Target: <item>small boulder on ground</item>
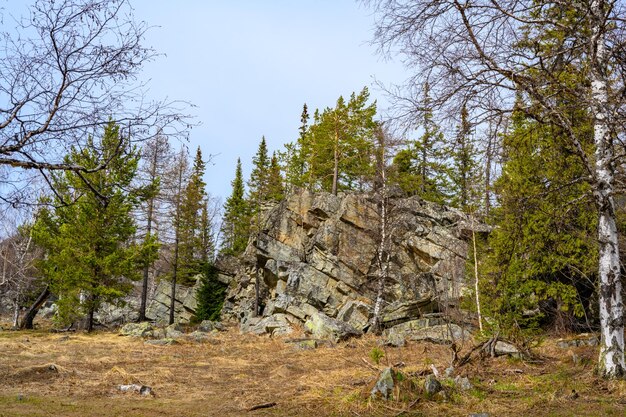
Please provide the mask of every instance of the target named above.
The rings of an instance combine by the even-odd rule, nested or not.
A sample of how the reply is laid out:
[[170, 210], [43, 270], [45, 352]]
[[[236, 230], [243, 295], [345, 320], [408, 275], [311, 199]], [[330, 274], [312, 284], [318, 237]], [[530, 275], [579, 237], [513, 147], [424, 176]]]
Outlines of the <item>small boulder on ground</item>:
[[171, 338], [163, 338], [165, 339], [159, 339], [147, 340], [143, 343], [157, 346], [164, 346], [176, 344], [177, 342], [175, 339]]
[[120, 335], [134, 337], [150, 337], [153, 329], [152, 325], [148, 322], [142, 322], [140, 323], [128, 323], [120, 329]]
[[438, 379], [433, 375], [428, 375], [424, 383], [424, 388], [425, 392], [429, 398], [433, 397], [437, 393], [442, 390], [442, 386]]
[[225, 326], [221, 323], [217, 321], [205, 320], [203, 320], [198, 326], [197, 330], [203, 332], [209, 333], [215, 330], [219, 331], [223, 331], [225, 330]]
[[373, 400], [380, 396], [386, 400], [389, 398], [393, 391], [394, 385], [393, 372], [392, 368], [388, 367], [383, 370], [380, 375], [375, 385], [371, 391], [370, 396]]
[[496, 356], [502, 356], [509, 355], [507, 356], [517, 357], [521, 356], [521, 352], [513, 345], [509, 343], [501, 341], [497, 341], [495, 348], [495, 352]]

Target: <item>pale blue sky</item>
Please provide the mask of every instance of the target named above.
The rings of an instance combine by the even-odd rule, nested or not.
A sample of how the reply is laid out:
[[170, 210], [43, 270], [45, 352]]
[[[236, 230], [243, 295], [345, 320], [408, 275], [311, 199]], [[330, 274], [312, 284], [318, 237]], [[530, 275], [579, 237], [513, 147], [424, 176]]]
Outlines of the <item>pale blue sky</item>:
[[[366, 86], [370, 87], [371, 97], [378, 100], [380, 114], [386, 105], [384, 96], [374, 85], [375, 78], [385, 83], [399, 83], [407, 77], [399, 62], [384, 62], [370, 43], [374, 20], [370, 10], [353, 0], [237, 0], [130, 0], [137, 18], [151, 26], [144, 43], [164, 55], [145, 66], [141, 81], [149, 80], [149, 95], [154, 99], [185, 100], [198, 106], [190, 110], [200, 125], [190, 131], [190, 146], [192, 153], [199, 144], [205, 155], [213, 154], [213, 164], [207, 167], [206, 181], [208, 192], [224, 199], [229, 195], [237, 157], [241, 157], [246, 180], [249, 176], [251, 161], [262, 135], [266, 137], [270, 151], [282, 149], [284, 143], [292, 141], [297, 137], [303, 103], [307, 102], [311, 115], [315, 108], [333, 106], [340, 94], [345, 96]], [[0, 4], [7, 16], [24, 14], [31, 1], [0, 0]]]
[[209, 192], [224, 198], [228, 195], [237, 157], [241, 156], [246, 179], [250, 171], [250, 161], [263, 134], [271, 150], [281, 149], [283, 144], [297, 138], [302, 106], [305, 101], [310, 109], [332, 106], [340, 94], [346, 96], [367, 86], [382, 108], [386, 105], [382, 94], [373, 85], [374, 77], [386, 83], [404, 81], [405, 72], [399, 63], [384, 62], [369, 43], [374, 22], [370, 11], [354, 1], [342, 0], [203, 1], [199, 0], [163, 1], [134, 0], [136, 16], [155, 26], [149, 33], [146, 43], [166, 55], [146, 67], [145, 75], [151, 78], [151, 95], [187, 100], [198, 106], [194, 111], [201, 126], [194, 128], [190, 136], [192, 149], [199, 145], [205, 154], [215, 154], [213, 166], [208, 167], [207, 182]]

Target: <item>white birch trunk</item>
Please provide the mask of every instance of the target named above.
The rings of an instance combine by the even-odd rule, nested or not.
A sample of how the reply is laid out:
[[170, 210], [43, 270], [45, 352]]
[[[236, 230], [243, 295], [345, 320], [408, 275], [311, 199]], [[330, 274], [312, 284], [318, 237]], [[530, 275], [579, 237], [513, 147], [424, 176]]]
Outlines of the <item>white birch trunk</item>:
[[381, 140], [381, 216], [380, 239], [377, 254], [378, 268], [380, 274], [378, 278], [376, 296], [370, 328], [372, 332], [379, 333], [381, 329], [381, 319], [384, 297], [385, 284], [388, 276], [389, 259], [389, 255], [386, 250], [386, 246], [388, 230], [388, 205], [386, 181], [385, 155], [386, 145], [384, 137]]
[[598, 231], [599, 251], [599, 306], [601, 330], [601, 339], [599, 361], [599, 373], [606, 378], [616, 378], [624, 376], [626, 368], [624, 357], [624, 337], [622, 288], [620, 274], [618, 239], [613, 196], [615, 179], [614, 175], [612, 142], [609, 127], [609, 108], [607, 70], [607, 52], [604, 40], [604, 14], [607, 6], [603, 0], [592, 0], [591, 7], [592, 30], [590, 47], [591, 63], [592, 108], [594, 118], [595, 166], [595, 181], [593, 185], [594, 197], [599, 213]]

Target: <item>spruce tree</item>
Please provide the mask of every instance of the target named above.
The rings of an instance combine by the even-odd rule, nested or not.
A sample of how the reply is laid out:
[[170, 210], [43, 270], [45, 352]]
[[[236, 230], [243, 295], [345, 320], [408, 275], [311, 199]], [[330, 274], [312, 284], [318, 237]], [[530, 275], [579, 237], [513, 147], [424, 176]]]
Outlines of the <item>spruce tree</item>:
[[210, 263], [205, 266], [205, 272], [201, 279], [201, 285], [196, 294], [197, 306], [195, 313], [194, 321], [199, 322], [206, 320], [216, 321], [219, 320], [222, 307], [227, 286], [218, 280], [218, 271], [216, 267]]
[[421, 127], [423, 133], [417, 140], [409, 141], [406, 147], [398, 152], [394, 159], [392, 169], [391, 182], [396, 183], [409, 195], [418, 195], [426, 200], [442, 204], [448, 203], [450, 198], [450, 170], [448, 166], [448, 157], [445, 147], [445, 138], [439, 127], [434, 120], [429, 89], [429, 85], [425, 83], [422, 104], [423, 110]]
[[[597, 265], [597, 250], [595, 236], [597, 214], [590, 197], [590, 185], [580, 180], [586, 173], [576, 154], [564, 148], [564, 132], [525, 117], [520, 111], [515, 111], [511, 131], [503, 139], [504, 163], [501, 177], [494, 183], [499, 205], [492, 210], [492, 220], [498, 226], [490, 233], [487, 256], [483, 261], [482, 274], [484, 278], [482, 285], [488, 298], [489, 313], [496, 318], [504, 329], [518, 329], [522, 327], [537, 327], [542, 315], [526, 317], [525, 312], [536, 308], [540, 302], [545, 306], [552, 304], [555, 317], [569, 320], [560, 325], [571, 326], [573, 318], [582, 316], [590, 308], [589, 302], [594, 289]], [[580, 109], [577, 129], [582, 137], [587, 136], [587, 147], [593, 136], [584, 109]]]
[[[374, 172], [374, 140], [376, 103], [369, 103], [369, 90], [365, 88], [358, 94], [352, 93], [348, 102], [341, 95], [337, 100], [334, 108], [327, 108], [320, 112], [319, 109], [314, 112], [313, 123], [309, 126], [303, 122], [298, 141], [287, 146], [287, 181], [291, 184], [305, 187], [312, 191], [326, 191], [336, 193], [341, 190], [363, 190], [371, 186], [370, 182]], [[302, 120], [308, 120], [308, 108], [304, 115]], [[296, 172], [301, 172], [301, 178], [294, 177]], [[297, 171], [294, 167], [302, 167], [301, 171]]]
[[245, 192], [243, 179], [242, 168], [240, 159], [238, 158], [235, 173], [235, 177], [231, 183], [232, 187], [232, 191], [225, 204], [224, 209], [224, 216], [221, 231], [222, 237], [221, 252], [226, 254], [235, 255], [241, 254], [245, 250], [250, 232], [250, 212], [247, 201], [244, 197]]
[[202, 158], [202, 152], [198, 146], [194, 160], [191, 175], [184, 189], [180, 207], [179, 244], [179, 264], [178, 268], [179, 276], [182, 280], [189, 282], [197, 274], [201, 272], [202, 248], [201, 213], [206, 197], [205, 183], [203, 179], [206, 164]]
[[252, 169], [248, 183], [248, 199], [254, 215], [260, 208], [261, 203], [266, 199], [267, 190], [268, 188], [270, 165], [271, 162], [268, 153], [265, 137], [263, 136], [259, 144], [258, 149], [252, 160]]
[[[103, 302], [117, 303], [133, 289], [131, 282], [138, 279], [142, 257], [153, 257], [154, 247], [146, 248], [131, 241], [137, 228], [131, 213], [145, 196], [145, 189], [134, 189], [132, 184], [137, 168], [139, 158], [137, 150], [129, 145], [129, 138], [121, 136], [119, 127], [111, 122], [105, 127], [102, 139], [97, 142], [89, 137], [86, 148], [73, 148], [64, 163], [94, 168], [107, 160], [107, 168], [92, 172], [82, 173], [67, 171], [52, 177], [57, 194], [49, 201], [53, 208], [45, 207], [39, 212], [33, 231], [33, 239], [47, 251], [41, 263], [41, 270], [48, 281], [53, 292], [59, 297], [57, 319], [64, 324], [72, 323], [81, 316], [87, 316], [87, 330], [92, 331], [94, 314]], [[63, 204], [72, 200], [74, 204]]]
[[478, 158], [479, 153], [474, 143], [471, 133], [472, 126], [469, 121], [467, 106], [464, 104], [461, 109], [460, 116], [460, 124], [457, 132], [456, 139], [452, 146], [450, 154], [452, 159], [452, 166], [449, 171], [451, 184], [451, 188], [449, 204], [462, 210], [468, 213], [474, 213], [480, 205], [479, 201], [481, 197], [482, 183], [482, 177], [481, 168]]
[[284, 197], [284, 183], [282, 175], [278, 157], [275, 151], [272, 155], [269, 168], [267, 189], [266, 196], [266, 200], [269, 201], [276, 202], [281, 201]]

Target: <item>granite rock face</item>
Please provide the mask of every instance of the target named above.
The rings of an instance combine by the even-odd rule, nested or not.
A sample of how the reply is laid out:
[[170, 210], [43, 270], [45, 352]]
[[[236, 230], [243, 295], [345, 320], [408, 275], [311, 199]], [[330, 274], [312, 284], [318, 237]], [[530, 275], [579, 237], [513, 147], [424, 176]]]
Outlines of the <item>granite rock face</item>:
[[[295, 324], [313, 329], [317, 326], [303, 324], [319, 323], [322, 316], [325, 323], [345, 323], [354, 335], [367, 330], [371, 319], [379, 270], [377, 257], [380, 245], [380, 198], [375, 194], [345, 194], [313, 193], [303, 190], [296, 190], [280, 203], [263, 212], [260, 232], [251, 238], [243, 256], [235, 263], [230, 257], [217, 262], [221, 280], [230, 283], [222, 313], [222, 319], [240, 322], [243, 330], [256, 333], [287, 334], [287, 328]], [[417, 197], [394, 197], [389, 200], [388, 212], [389, 238], [385, 244], [385, 251], [389, 254], [388, 275], [384, 296], [383, 325], [388, 328], [458, 304], [459, 297], [465, 289], [464, 276], [470, 231], [487, 232], [485, 226], [478, 224], [458, 210], [425, 201]], [[257, 281], [260, 298], [260, 317], [254, 317]]]
[[[163, 280], [158, 283], [154, 296], [149, 302], [146, 309], [146, 316], [157, 323], [161, 324], [168, 323], [171, 298], [171, 283], [167, 281]], [[198, 275], [195, 286], [188, 286], [178, 285], [176, 286], [175, 321], [177, 323], [184, 324], [188, 323], [195, 312], [197, 306], [196, 293], [200, 285], [200, 277]]]

